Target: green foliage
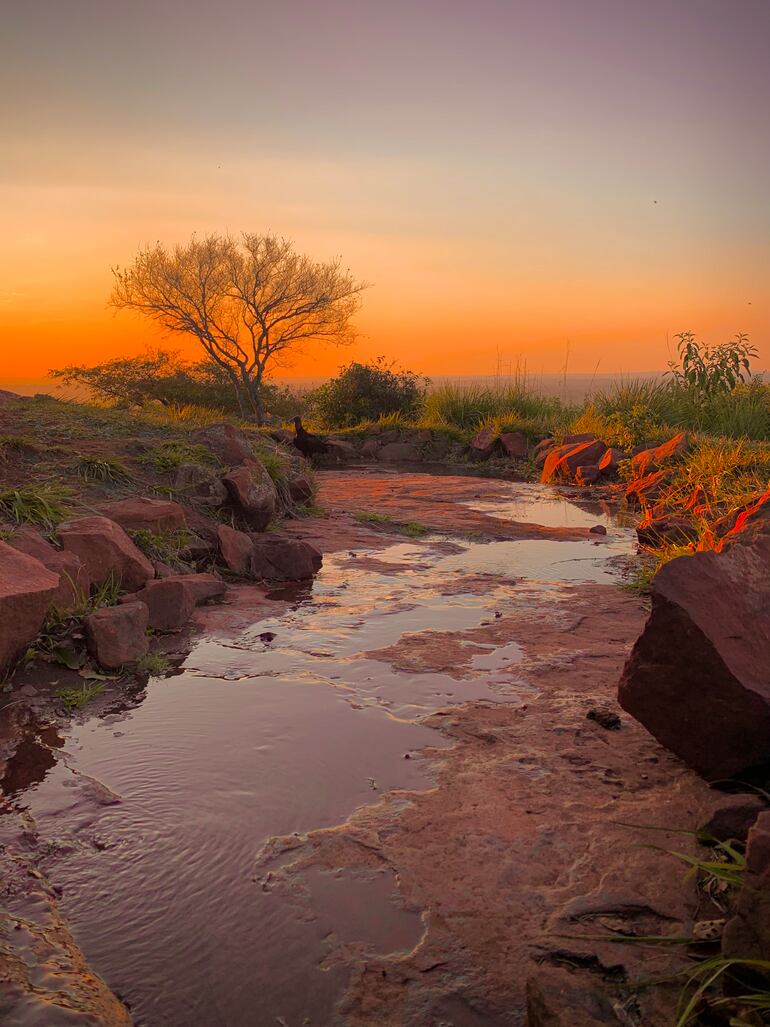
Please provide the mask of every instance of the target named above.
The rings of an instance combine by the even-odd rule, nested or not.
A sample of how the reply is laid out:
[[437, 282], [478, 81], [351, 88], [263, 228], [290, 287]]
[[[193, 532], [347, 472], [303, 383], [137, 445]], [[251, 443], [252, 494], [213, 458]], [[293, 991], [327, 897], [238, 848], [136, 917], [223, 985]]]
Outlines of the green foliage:
[[159, 653], [155, 653], [149, 652], [136, 664], [136, 672], [139, 674], [145, 674], [151, 677], [161, 677], [167, 674], [170, 668], [170, 663], [167, 657]]
[[741, 334], [736, 335], [735, 339], [721, 345], [709, 346], [696, 340], [694, 333], [684, 332], [677, 335], [679, 363], [669, 362], [670, 373], [677, 385], [693, 391], [698, 397], [707, 398], [722, 393], [728, 393], [751, 378], [750, 362], [759, 355], [756, 348], [749, 344], [748, 336]]
[[389, 515], [368, 511], [359, 511], [354, 514], [354, 518], [361, 523], [387, 527], [401, 534], [414, 538], [426, 536], [431, 530], [426, 526], [416, 521], [403, 522], [395, 520]]
[[37, 525], [49, 530], [56, 526], [68, 513], [63, 501], [69, 496], [69, 491], [63, 487], [49, 484], [23, 486], [13, 489], [0, 490], [0, 518], [20, 524], [28, 523]]
[[178, 529], [154, 533], [149, 529], [144, 528], [127, 532], [135, 544], [149, 559], [160, 561], [174, 566], [180, 562], [179, 554], [181, 550], [188, 546], [195, 536], [185, 529]]
[[351, 427], [365, 421], [377, 420], [389, 415], [397, 414], [406, 419], [417, 418], [421, 408], [427, 380], [409, 371], [398, 371], [381, 356], [372, 365], [353, 362], [342, 368], [337, 376], [316, 389], [308, 398], [311, 415], [326, 427]]
[[75, 465], [76, 472], [86, 481], [93, 482], [97, 481], [115, 484], [120, 484], [130, 482], [131, 478], [130, 472], [119, 459], [85, 455], [79, 457]]
[[104, 686], [99, 684], [91, 684], [85, 683], [79, 688], [63, 688], [58, 690], [55, 694], [67, 712], [72, 712], [83, 707], [93, 698], [104, 691]]
[[158, 470], [166, 472], [175, 470], [184, 463], [211, 464], [215, 460], [214, 455], [207, 446], [190, 444], [184, 440], [172, 440], [164, 442], [147, 457], [147, 462], [152, 463]]
[[0, 458], [11, 452], [21, 453], [28, 452], [33, 453], [38, 451], [39, 447], [37, 441], [29, 436], [6, 434], [0, 434]]
[[448, 383], [430, 391], [425, 398], [422, 423], [427, 426], [451, 425], [472, 434], [488, 423], [497, 422], [502, 430], [524, 430], [533, 436], [548, 434], [560, 425], [566, 425], [577, 413], [577, 409], [562, 404], [559, 398], [544, 396], [528, 388], [527, 384], [515, 381], [511, 384], [500, 383], [490, 386], [473, 383], [459, 385]]

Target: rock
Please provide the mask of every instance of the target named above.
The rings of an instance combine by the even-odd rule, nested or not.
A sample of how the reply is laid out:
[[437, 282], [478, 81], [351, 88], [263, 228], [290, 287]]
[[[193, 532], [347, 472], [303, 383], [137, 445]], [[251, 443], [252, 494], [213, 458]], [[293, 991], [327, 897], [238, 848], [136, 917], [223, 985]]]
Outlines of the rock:
[[597, 465], [607, 448], [603, 442], [594, 439], [572, 444], [561, 445], [548, 451], [543, 467], [541, 479], [544, 484], [553, 481], [573, 481], [578, 467], [588, 465]]
[[606, 536], [607, 534], [607, 528], [602, 524], [592, 526], [589, 530], [589, 534], [593, 534], [597, 535]]
[[174, 569], [167, 564], [159, 560], [152, 560], [152, 565], [154, 569], [156, 578], [161, 579], [174, 576], [178, 573]]
[[216, 554], [217, 546], [215, 542], [206, 539], [198, 538], [191, 541], [182, 549], [180, 550], [178, 555], [181, 560], [187, 563], [200, 564], [204, 564], [213, 560]]
[[222, 598], [226, 591], [226, 585], [222, 579], [211, 573], [196, 573], [194, 574], [176, 575], [174, 579], [180, 582], [193, 598], [195, 605], [200, 605], [212, 599]]
[[569, 445], [573, 446], [587, 442], [597, 441], [596, 435], [592, 433], [580, 433], [576, 434], [565, 435], [562, 440], [562, 445]]
[[632, 467], [635, 477], [641, 478], [658, 470], [664, 465], [686, 452], [689, 444], [687, 434], [679, 433], [667, 442], [653, 448], [648, 448], [639, 452], [631, 458]]
[[363, 444], [361, 448], [361, 455], [367, 458], [373, 458], [377, 456], [382, 445], [379, 439], [367, 439]]
[[533, 454], [536, 458], [549, 450], [555, 446], [555, 440], [549, 437], [539, 441], [534, 448]]
[[194, 432], [189, 438], [192, 443], [205, 446], [210, 449], [225, 466], [234, 467], [254, 459], [255, 454], [250, 441], [244, 433], [227, 422], [219, 422], [207, 426]]
[[691, 520], [686, 516], [664, 515], [655, 517], [649, 513], [639, 524], [636, 529], [638, 541], [643, 545], [653, 548], [666, 544], [688, 544], [697, 538], [697, 529]]
[[228, 493], [224, 483], [207, 468], [202, 465], [193, 463], [184, 463], [177, 468], [174, 479], [175, 488], [184, 490], [186, 494], [204, 506], [217, 507], [221, 506], [227, 501]]
[[599, 468], [600, 472], [603, 477], [613, 477], [617, 475], [620, 463], [630, 458], [629, 455], [622, 450], [614, 447], [610, 447], [604, 453], [599, 462]]
[[614, 711], [607, 707], [594, 707], [587, 712], [586, 718], [595, 722], [607, 730], [620, 730], [621, 726], [621, 719]]
[[578, 974], [559, 968], [542, 964], [528, 977], [526, 986], [527, 1006], [527, 1027], [600, 1027], [604, 1025], [618, 1027], [619, 1022], [614, 1012], [611, 1000], [602, 988], [600, 979], [594, 974]]
[[0, 672], [5, 671], [37, 635], [59, 587], [60, 582], [59, 575], [47, 569], [39, 560], [0, 541], [0, 629]]
[[348, 462], [358, 458], [358, 452], [353, 444], [345, 440], [334, 438], [327, 438], [327, 451], [325, 455], [325, 461], [336, 464]]
[[289, 475], [288, 481], [289, 493], [293, 502], [303, 505], [310, 503], [314, 495], [314, 487], [311, 478], [300, 472]]
[[217, 533], [222, 559], [230, 571], [242, 577], [247, 577], [251, 575], [254, 555], [254, 545], [248, 534], [221, 523], [217, 528]]
[[599, 477], [600, 473], [598, 464], [590, 464], [586, 465], [580, 465], [577, 469], [575, 475], [575, 481], [577, 485], [585, 487], [589, 486], [595, 483]]
[[520, 431], [513, 431], [500, 434], [499, 440], [506, 455], [513, 459], [526, 459], [528, 455], [528, 440], [526, 435]]
[[770, 533], [770, 488], [733, 511], [727, 517], [719, 519], [714, 527], [715, 534], [724, 541], [722, 545], [745, 540], [752, 536], [763, 533]]
[[378, 455], [378, 459], [388, 462], [415, 461], [420, 459], [420, 452], [418, 447], [412, 443], [398, 442], [391, 442], [383, 445], [380, 449]]
[[186, 583], [186, 576], [179, 576], [150, 581], [129, 600], [143, 602], [148, 610], [148, 624], [154, 630], [164, 632], [175, 631], [182, 627], [189, 619], [196, 605], [195, 597], [192, 590]]
[[92, 583], [103, 584], [113, 575], [121, 582], [122, 589], [134, 592], [155, 576], [152, 564], [134, 544], [123, 529], [117, 523], [103, 516], [81, 517], [63, 523], [58, 527], [57, 536], [64, 550], [75, 554], [81, 560]]
[[38, 532], [27, 525], [17, 530], [8, 542], [13, 548], [37, 559], [50, 571], [59, 576], [59, 585], [50, 605], [64, 611], [70, 611], [88, 597], [91, 582], [87, 570], [79, 557], [72, 553], [57, 549], [53, 546]]
[[770, 570], [770, 536], [760, 536], [755, 542], [728, 548], [723, 552], [703, 552], [675, 559], [663, 566], [652, 581], [652, 610], [648, 620], [624, 668], [619, 687], [619, 704], [640, 722], [662, 743], [709, 780], [727, 779], [767, 760], [770, 753]]
[[750, 829], [767, 805], [759, 795], [741, 795], [727, 795], [707, 822], [699, 830], [722, 842], [735, 841], [745, 843]]
[[307, 542], [273, 535], [251, 535], [254, 548], [252, 570], [255, 577], [267, 580], [305, 580], [313, 577], [322, 566], [322, 557], [319, 551]]
[[85, 623], [86, 637], [89, 651], [96, 658], [100, 665], [108, 669], [115, 669], [139, 661], [148, 651], [147, 629], [148, 625], [148, 609], [145, 603], [134, 600], [117, 606], [98, 609], [86, 618]]
[[103, 506], [100, 511], [104, 515], [128, 531], [146, 530], [154, 534], [159, 534], [184, 528], [186, 522], [185, 511], [178, 503], [168, 500], [155, 499], [146, 497], [133, 497]]
[[228, 473], [222, 480], [227, 489], [231, 505], [239, 517], [255, 530], [260, 531], [266, 528], [276, 512], [277, 500], [275, 485], [264, 467], [255, 460], [236, 468]]
[[770, 960], [770, 810], [761, 813], [749, 832], [746, 853], [746, 867], [743, 884], [736, 903], [733, 916], [727, 923], [722, 938], [722, 954], [728, 958]]
[[667, 479], [666, 472], [661, 470], [631, 481], [626, 487], [625, 496], [626, 502], [632, 506], [646, 506], [655, 502], [662, 492]]
[[495, 448], [497, 437], [495, 430], [492, 426], [487, 426], [479, 431], [473, 438], [470, 443], [470, 447], [471, 455], [479, 459], [485, 459], [491, 456]]

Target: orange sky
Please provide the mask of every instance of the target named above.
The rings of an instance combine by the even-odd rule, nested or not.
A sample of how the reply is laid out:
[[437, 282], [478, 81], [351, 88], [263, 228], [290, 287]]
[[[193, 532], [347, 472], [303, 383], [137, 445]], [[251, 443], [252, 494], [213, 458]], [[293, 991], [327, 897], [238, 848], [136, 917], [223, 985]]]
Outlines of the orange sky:
[[[127, 263], [143, 243], [184, 241], [193, 232], [275, 231], [320, 260], [339, 254], [355, 275], [372, 282], [357, 322], [362, 337], [350, 350], [311, 346], [282, 374], [331, 374], [342, 361], [384, 354], [428, 375], [487, 374], [522, 357], [532, 372], [561, 370], [569, 344], [569, 370], [613, 372], [664, 368], [668, 359], [666, 336], [690, 328], [712, 343], [746, 331], [770, 364], [770, 205], [767, 199], [769, 153], [765, 121], [770, 91], [763, 45], [770, 29], [767, 5], [749, 0], [735, 7], [717, 0], [683, 0], [678, 16], [661, 0], [632, 10], [603, 0], [463, 3], [379, 6], [332, 0], [344, 26], [322, 46], [315, 45], [328, 28], [313, 4], [288, 3], [288, 14], [230, 0], [225, 21], [209, 22], [211, 5], [185, 4], [185, 26], [143, 0], [122, 15], [84, 0], [62, 4], [32, 2], [2, 44], [0, 90], [14, 97], [0, 161], [0, 380], [40, 377], [51, 367], [139, 353], [150, 343], [185, 348], [179, 338], [164, 342], [151, 324], [107, 309], [112, 264]], [[210, 61], [205, 73], [190, 65], [189, 54], [206, 42]], [[255, 61], [244, 41], [257, 31], [268, 57]]]

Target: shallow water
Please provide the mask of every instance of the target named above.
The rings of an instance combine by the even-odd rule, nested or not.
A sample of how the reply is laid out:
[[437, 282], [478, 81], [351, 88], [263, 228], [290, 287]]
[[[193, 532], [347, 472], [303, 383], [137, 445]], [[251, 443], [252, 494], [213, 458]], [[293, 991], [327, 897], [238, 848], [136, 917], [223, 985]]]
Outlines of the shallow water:
[[[304, 876], [310, 907], [290, 906], [254, 881], [255, 856], [270, 837], [335, 825], [388, 789], [419, 789], [431, 785], [430, 766], [418, 751], [447, 744], [441, 734], [418, 722], [429, 712], [470, 700], [521, 703], [532, 690], [520, 677], [521, 647], [513, 640], [499, 646], [477, 643], [469, 677], [400, 672], [369, 654], [396, 643], [405, 632], [472, 629], [498, 612], [525, 604], [534, 583], [552, 590], [558, 602], [561, 581], [612, 580], [611, 558], [631, 550], [631, 537], [608, 520], [608, 537], [578, 542], [525, 541], [447, 546], [432, 538], [368, 553], [330, 555], [312, 587], [275, 589], [278, 613], [231, 635], [225, 630], [197, 639], [177, 676], [151, 682], [142, 703], [107, 717], [92, 717], [63, 731], [64, 747], [45, 749], [36, 740], [34, 774], [15, 767], [13, 802], [31, 812], [41, 835], [53, 844], [45, 869], [62, 894], [60, 907], [93, 968], [129, 1003], [137, 1024], [156, 1027], [330, 1024], [347, 980], [342, 966], [323, 966], [337, 939], [385, 952], [411, 949], [421, 937], [421, 917], [398, 904], [396, 881], [382, 874], [365, 879], [316, 871]], [[596, 524], [597, 516], [525, 486], [518, 495], [512, 485], [511, 498], [489, 508], [497, 515], [557, 524]]]

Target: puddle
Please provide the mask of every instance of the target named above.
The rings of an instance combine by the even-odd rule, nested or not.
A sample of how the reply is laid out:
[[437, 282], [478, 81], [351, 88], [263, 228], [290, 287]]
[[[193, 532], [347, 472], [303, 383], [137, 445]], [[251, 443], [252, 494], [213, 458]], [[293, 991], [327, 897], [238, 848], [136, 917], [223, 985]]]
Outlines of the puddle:
[[[243, 630], [223, 628], [198, 640], [176, 676], [150, 682], [144, 702], [118, 715], [72, 723], [56, 751], [35, 736], [10, 769], [13, 802], [33, 816], [41, 838], [57, 842], [41, 865], [61, 893], [60, 908], [89, 962], [128, 1003], [139, 1027], [247, 1027], [275, 1023], [324, 1027], [335, 1022], [334, 1009], [347, 984], [344, 967], [329, 958], [337, 941], [388, 953], [413, 948], [423, 928], [419, 913], [403, 909], [393, 879], [383, 874], [364, 879], [318, 871], [303, 875], [311, 906], [303, 911], [254, 883], [254, 857], [269, 838], [337, 824], [388, 790], [430, 787], [430, 768], [418, 751], [447, 744], [440, 734], [419, 722], [426, 713], [470, 700], [521, 703], [532, 690], [520, 679], [521, 647], [513, 639], [500, 646], [471, 642], [470, 674], [460, 680], [443, 673], [402, 672], [370, 654], [393, 645], [407, 632], [466, 630], [494, 620], [494, 614], [532, 602], [532, 588], [559, 590], [563, 581], [612, 581], [611, 558], [631, 550], [632, 536], [605, 519], [610, 534], [596, 542], [510, 541], [456, 545], [450, 553], [429, 538], [367, 553], [359, 568], [350, 552], [329, 556], [313, 586], [275, 588], [267, 597], [281, 602], [279, 615], [263, 616]], [[603, 521], [593, 513], [518, 485], [498, 504], [483, 504], [498, 516], [583, 527]]]

